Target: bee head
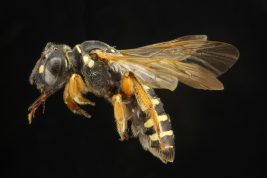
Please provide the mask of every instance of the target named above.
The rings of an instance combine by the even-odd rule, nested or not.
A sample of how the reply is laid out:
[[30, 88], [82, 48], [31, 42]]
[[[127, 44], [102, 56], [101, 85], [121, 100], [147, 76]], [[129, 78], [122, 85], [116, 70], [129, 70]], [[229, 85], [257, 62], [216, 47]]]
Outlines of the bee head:
[[47, 43], [46, 47], [42, 53], [41, 57], [37, 62], [30, 76], [29, 80], [32, 85], [36, 83], [37, 89], [38, 89], [43, 93], [48, 93], [46, 92], [53, 93], [63, 87], [68, 77], [69, 77], [70, 69], [67, 58], [66, 57], [66, 53], [72, 49], [66, 45], [55, 45], [51, 43]]

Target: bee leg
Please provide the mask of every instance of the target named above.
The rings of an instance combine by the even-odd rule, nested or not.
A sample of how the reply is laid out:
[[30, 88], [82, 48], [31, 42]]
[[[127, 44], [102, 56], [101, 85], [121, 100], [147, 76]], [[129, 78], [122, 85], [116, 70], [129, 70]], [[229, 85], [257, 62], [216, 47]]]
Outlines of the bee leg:
[[81, 76], [77, 74], [72, 74], [72, 75], [69, 81], [69, 92], [71, 96], [75, 102], [82, 105], [89, 104], [95, 106], [95, 103], [90, 101], [82, 96], [83, 93], [86, 93], [86, 85], [83, 80]]
[[79, 107], [76, 103], [81, 104], [86, 104], [95, 105], [95, 103], [90, 101], [83, 97], [82, 98], [82, 93], [85, 93], [86, 91], [86, 86], [82, 79], [80, 75], [76, 74], [73, 74], [70, 79], [65, 88], [63, 97], [65, 102], [69, 108], [71, 110], [75, 113], [84, 115], [86, 117], [90, 118], [91, 116], [86, 112]]
[[130, 71], [129, 73], [128, 71], [124, 73], [124, 77], [123, 77], [121, 86], [124, 93], [124, 97], [128, 98], [132, 96], [134, 93], [134, 84], [132, 78], [130, 76]]
[[95, 102], [90, 101], [82, 96], [80, 92], [76, 97], [73, 98], [73, 100], [77, 103], [81, 105], [85, 105], [88, 104], [94, 106], [96, 105]]
[[127, 121], [129, 118], [129, 114], [128, 109], [127, 109], [125, 104], [123, 103], [121, 94], [115, 94], [117, 95], [113, 95], [112, 99], [112, 103], [114, 107], [114, 116], [116, 120], [117, 129], [120, 136], [121, 137], [120, 140], [128, 139], [129, 137], [130, 136], [126, 133], [127, 127]]

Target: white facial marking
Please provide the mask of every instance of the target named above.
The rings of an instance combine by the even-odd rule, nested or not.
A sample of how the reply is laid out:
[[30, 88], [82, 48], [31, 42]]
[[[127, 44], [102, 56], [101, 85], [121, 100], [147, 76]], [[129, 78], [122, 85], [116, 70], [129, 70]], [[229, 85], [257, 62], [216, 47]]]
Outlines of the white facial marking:
[[111, 52], [114, 53], [115, 53], [115, 50], [111, 49]]
[[39, 68], [39, 73], [43, 73], [44, 71], [44, 65], [41, 65]]

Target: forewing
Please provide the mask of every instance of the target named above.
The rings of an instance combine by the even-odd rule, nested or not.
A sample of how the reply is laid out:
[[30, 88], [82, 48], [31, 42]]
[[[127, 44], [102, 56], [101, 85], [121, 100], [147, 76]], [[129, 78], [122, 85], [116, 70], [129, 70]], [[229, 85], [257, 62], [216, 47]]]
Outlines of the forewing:
[[[220, 42], [206, 41], [203, 36], [202, 40], [182, 41], [177, 42], [175, 40], [168, 42], [152, 45], [135, 49], [129, 50], [121, 50], [120, 52], [123, 56], [155, 58], [160, 59], [167, 59], [181, 62], [198, 66], [202, 67], [208, 70], [218, 76], [226, 71], [235, 63], [239, 56], [238, 50], [233, 46], [229, 44]], [[194, 38], [192, 36], [180, 37], [183, 39], [190, 39]]]
[[223, 85], [221, 83], [216, 77], [229, 69], [236, 61], [239, 55], [238, 50], [232, 45], [220, 42], [206, 41], [206, 36], [202, 35], [196, 36], [186, 36], [167, 42], [160, 43], [130, 50], [120, 50], [121, 56], [119, 56], [98, 51], [97, 54], [98, 58], [104, 59], [112, 63], [116, 62], [127, 70], [134, 72], [137, 76], [146, 82], [150, 86], [154, 88], [166, 88], [172, 90], [176, 88], [178, 80], [192, 87], [200, 89], [219, 90], [223, 89]]
[[[219, 90], [223, 89], [223, 85], [221, 83], [214, 74], [205, 69], [201, 67], [175, 61], [167, 60], [163, 59], [143, 58], [134, 58], [128, 57], [130, 58], [123, 57], [123, 58], [115, 61], [130, 71], [134, 72], [137, 76], [144, 80], [150, 87], [157, 88], [164, 88], [174, 90], [177, 84], [178, 80], [183, 83], [192, 87], [200, 89]], [[166, 82], [158, 82], [162, 80]], [[158, 85], [150, 85], [156, 83]], [[176, 81], [175, 78], [178, 78]]]
[[[149, 45], [142, 47], [139, 48], [145, 48], [149, 47], [160, 46], [168, 44], [175, 43], [182, 41], [190, 41], [194, 40], [205, 41], [207, 40], [207, 36], [205, 35], [189, 35], [181, 37], [180, 37], [176, 39], [170, 41], [158, 43], [150, 45]], [[120, 50], [121, 52], [124, 51], [129, 51], [127, 50]], [[137, 48], [133, 50], [139, 49]]]
[[158, 71], [148, 67], [147, 64], [143, 63], [139, 63], [134, 60], [129, 60], [125, 61], [124, 58], [121, 60], [117, 60], [116, 62], [123, 66], [126, 70], [131, 71], [137, 76], [147, 83], [147, 85], [148, 85], [153, 88], [166, 88], [172, 90], [173, 90], [177, 87], [178, 81], [177, 77], [173, 76], [170, 72], [164, 72]]
[[90, 53], [97, 56], [97, 58], [104, 61], [109, 65], [112, 70], [119, 72], [118, 67], [113, 66], [120, 66], [125, 70], [132, 71], [139, 78], [146, 82], [145, 83], [151, 87], [156, 88], [163, 88], [173, 90], [177, 87], [178, 79], [182, 82], [192, 87], [200, 89], [220, 90], [224, 88], [221, 83], [216, 79], [215, 75], [203, 68], [196, 66], [175, 61], [162, 59], [146, 58], [142, 58], [119, 56], [103, 52], [100, 49]]

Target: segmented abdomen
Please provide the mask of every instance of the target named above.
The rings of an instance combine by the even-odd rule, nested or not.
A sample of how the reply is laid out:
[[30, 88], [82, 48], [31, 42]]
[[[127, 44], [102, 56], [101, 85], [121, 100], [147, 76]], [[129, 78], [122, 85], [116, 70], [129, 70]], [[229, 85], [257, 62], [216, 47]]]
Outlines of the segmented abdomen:
[[[149, 150], [153, 155], [161, 159], [165, 163], [169, 162], [173, 162], [174, 156], [174, 137], [169, 117], [165, 112], [163, 106], [162, 102], [160, 100], [156, 95], [152, 88], [145, 85], [141, 85], [152, 104], [152, 107], [148, 108], [144, 108], [144, 104], [139, 102], [145, 102], [140, 98], [136, 98], [137, 105], [132, 108], [133, 114], [131, 118], [132, 124], [132, 130], [135, 136], [138, 136], [140, 141], [142, 145], [145, 150]], [[139, 97], [140, 95], [134, 95]]]

